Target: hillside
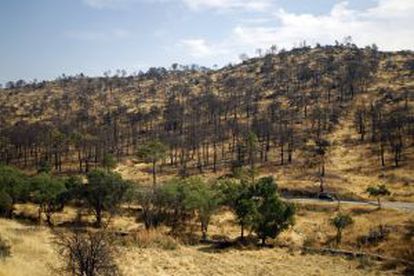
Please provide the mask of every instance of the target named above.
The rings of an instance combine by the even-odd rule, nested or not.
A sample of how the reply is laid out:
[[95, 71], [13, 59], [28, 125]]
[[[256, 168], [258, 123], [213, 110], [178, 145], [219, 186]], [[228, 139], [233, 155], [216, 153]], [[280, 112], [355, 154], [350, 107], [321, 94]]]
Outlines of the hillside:
[[[281, 189], [291, 194], [314, 194], [323, 190], [336, 193], [345, 199], [366, 198], [366, 187], [376, 184], [386, 184], [391, 191], [390, 200], [414, 201], [413, 150], [414, 56], [412, 52], [383, 53], [374, 47], [358, 48], [354, 45], [344, 45], [294, 49], [288, 52], [272, 53], [217, 70], [173, 65], [171, 69], [152, 68], [145, 73], [129, 76], [123, 72], [99, 78], [91, 78], [83, 76], [63, 76], [54, 81], [27, 84], [23, 82], [9, 83], [7, 88], [0, 91], [0, 162], [15, 165], [30, 172], [46, 163], [50, 164], [56, 173], [78, 172], [83, 173], [103, 164], [109, 155], [120, 161], [117, 171], [126, 177], [141, 182], [150, 182], [150, 169], [135, 154], [143, 142], [157, 138], [168, 147], [168, 155], [162, 162], [161, 179], [176, 175], [203, 174], [207, 177], [214, 177], [229, 173], [242, 166], [253, 166], [258, 173], [275, 175]], [[250, 133], [254, 136], [254, 145], [249, 144]]]
[[0, 275], [52, 275], [82, 271], [84, 263], [91, 263], [94, 276], [101, 269], [110, 275], [223, 275], [409, 275], [413, 272], [414, 209], [414, 52], [379, 52], [375, 45], [361, 49], [349, 43], [345, 45], [309, 47], [271, 53], [217, 70], [173, 65], [171, 69], [151, 68], [147, 72], [129, 76], [123, 71], [97, 78], [83, 76], [62, 76], [53, 81], [8, 83], [0, 92], [0, 216], [0, 270]]

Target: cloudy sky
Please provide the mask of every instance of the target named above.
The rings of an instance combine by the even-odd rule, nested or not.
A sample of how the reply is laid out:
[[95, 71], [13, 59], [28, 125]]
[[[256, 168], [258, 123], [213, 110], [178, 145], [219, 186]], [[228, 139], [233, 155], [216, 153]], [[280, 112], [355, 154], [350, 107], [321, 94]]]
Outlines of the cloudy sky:
[[318, 42], [325, 45], [352, 35], [354, 42], [361, 46], [375, 43], [383, 50], [414, 49], [414, 0], [197, 0], [0, 0], [0, 83], [10, 80], [52, 79], [63, 73], [72, 74], [83, 72], [89, 75], [99, 75], [107, 70], [126, 69], [129, 73], [153, 66], [169, 66], [173, 63], [190, 64], [195, 63], [206, 66], [221, 65], [237, 61], [239, 54], [245, 53], [252, 57], [258, 48], [266, 49], [273, 45], [288, 49], [304, 40], [312, 45]]

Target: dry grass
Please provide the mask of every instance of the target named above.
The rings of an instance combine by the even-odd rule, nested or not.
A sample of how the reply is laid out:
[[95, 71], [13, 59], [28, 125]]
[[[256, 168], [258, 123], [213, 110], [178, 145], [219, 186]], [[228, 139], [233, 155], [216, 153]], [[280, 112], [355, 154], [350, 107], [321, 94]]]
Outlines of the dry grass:
[[0, 261], [0, 276], [18, 276], [51, 275], [50, 267], [57, 261], [57, 258], [51, 244], [51, 234], [48, 228], [33, 226], [25, 226], [17, 222], [0, 219], [0, 235], [4, 238], [9, 241], [12, 247], [12, 256], [4, 261]]
[[[344, 231], [342, 247], [353, 250], [357, 248], [357, 237], [368, 234], [370, 229], [378, 228], [379, 225], [385, 225], [389, 227], [393, 230], [387, 240], [377, 246], [362, 248], [365, 250], [372, 251], [376, 253], [382, 253], [391, 256], [395, 253], [392, 249], [402, 243], [407, 242], [403, 238], [406, 232], [405, 226], [410, 221], [414, 219], [414, 214], [406, 212], [401, 212], [394, 210], [379, 210], [374, 207], [341, 207], [341, 212], [349, 213], [354, 218], [354, 224], [349, 228]], [[329, 219], [335, 215], [336, 211], [336, 207], [327, 208], [326, 206], [320, 206], [316, 205], [311, 208], [299, 208], [295, 227], [294, 228], [298, 233], [308, 238], [318, 241], [314, 244], [326, 246], [329, 240], [335, 236], [335, 229], [329, 223]]]
[[[330, 256], [302, 254], [298, 248], [304, 244], [314, 246], [333, 246], [329, 242], [335, 234], [335, 230], [329, 224], [329, 219], [336, 213], [336, 205], [314, 205], [298, 206], [298, 213], [295, 226], [280, 236], [277, 240], [268, 242], [278, 245], [274, 248], [217, 249], [209, 245], [201, 245], [191, 246], [180, 244], [177, 240], [166, 234], [167, 228], [148, 232], [141, 229], [143, 225], [135, 223], [132, 217], [118, 217], [112, 221], [114, 229], [131, 232], [124, 243], [119, 244], [121, 254], [118, 255], [117, 261], [125, 275], [379, 275], [396, 272], [394, 270], [386, 272], [378, 263], [346, 259], [338, 256]], [[26, 226], [14, 221], [0, 219], [0, 235], [11, 243], [13, 256], [0, 264], [0, 275], [53, 275], [48, 268], [58, 262], [51, 243], [52, 234], [48, 228], [37, 226]], [[414, 214], [388, 210], [378, 210], [374, 207], [344, 207], [341, 211], [350, 213], [355, 221], [354, 225], [344, 232], [342, 248], [356, 250], [356, 241], [359, 236], [368, 233], [370, 229], [382, 224], [392, 227], [393, 231], [386, 240], [376, 245], [361, 248], [365, 251], [394, 257], [400, 248], [406, 248], [407, 243], [405, 226], [414, 219]], [[212, 218], [212, 224], [209, 230], [210, 237], [223, 236], [233, 239], [239, 236], [239, 229], [231, 212], [224, 210]], [[70, 209], [58, 218], [69, 220], [72, 212]], [[33, 207], [28, 206], [25, 211], [33, 211]], [[292, 249], [283, 249], [279, 246], [286, 246]]]
[[152, 230], [148, 231], [144, 230], [145, 231], [139, 231], [131, 234], [128, 240], [130, 245], [135, 246], [142, 249], [154, 248], [158, 249], [167, 250], [176, 250], [179, 246], [178, 242], [172, 237], [166, 234], [159, 230]]
[[356, 268], [360, 265], [357, 261], [352, 261], [339, 257], [335, 257], [315, 255], [303, 255], [299, 252], [293, 252], [283, 249], [239, 250], [234, 249], [218, 252], [212, 252], [201, 246], [196, 247], [180, 247], [180, 249], [173, 251], [169, 251], [153, 249], [127, 249], [122, 264], [124, 275], [220, 275], [379, 275], [383, 274], [374, 268], [371, 270], [360, 270]]

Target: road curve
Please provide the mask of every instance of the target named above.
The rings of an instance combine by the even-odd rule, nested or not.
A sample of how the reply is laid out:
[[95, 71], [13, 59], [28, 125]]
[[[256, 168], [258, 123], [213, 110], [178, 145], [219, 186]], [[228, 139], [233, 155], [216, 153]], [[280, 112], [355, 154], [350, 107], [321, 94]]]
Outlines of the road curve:
[[[382, 208], [389, 209], [394, 209], [402, 211], [413, 212], [414, 212], [414, 203], [406, 202], [397, 202], [383, 201], [385, 202], [381, 202]], [[286, 198], [285, 196], [284, 200], [291, 202], [307, 204], [316, 203], [321, 203], [335, 205], [339, 203], [336, 201], [332, 201], [314, 198]], [[340, 200], [341, 204], [344, 204], [360, 206], [377, 206], [377, 202], [375, 201], [350, 201]]]

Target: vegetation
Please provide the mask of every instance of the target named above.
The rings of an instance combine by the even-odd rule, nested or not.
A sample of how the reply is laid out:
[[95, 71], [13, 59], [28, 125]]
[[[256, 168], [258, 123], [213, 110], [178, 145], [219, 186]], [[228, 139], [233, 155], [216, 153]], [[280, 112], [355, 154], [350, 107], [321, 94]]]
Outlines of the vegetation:
[[209, 185], [199, 178], [193, 178], [186, 182], [186, 186], [187, 185], [184, 197], [184, 201], [185, 209], [190, 210], [194, 210], [197, 214], [198, 219], [200, 224], [202, 235], [202, 239], [205, 240], [207, 239], [207, 232], [211, 217], [218, 209], [220, 205], [221, 201], [220, 196], [217, 192], [211, 185]]
[[386, 196], [391, 194], [389, 190], [387, 189], [385, 185], [379, 185], [375, 187], [369, 187], [368, 186], [367, 191], [371, 197], [373, 197], [377, 198], [378, 204], [378, 208], [381, 209], [381, 200], [380, 202], [381, 197]]
[[107, 211], [114, 214], [119, 206], [123, 201], [125, 195], [128, 189], [128, 184], [117, 174], [108, 172], [101, 170], [94, 170], [87, 175], [88, 179], [88, 183], [85, 187], [84, 192], [84, 197], [87, 205], [93, 212], [95, 216], [96, 220], [96, 224], [99, 228], [102, 224], [103, 211]]
[[66, 191], [64, 183], [61, 179], [54, 178], [48, 174], [42, 173], [33, 178], [31, 182], [34, 190], [33, 197], [33, 201], [39, 205], [39, 222], [41, 219], [41, 215], [43, 212], [46, 216], [46, 221], [49, 226], [52, 226], [53, 224], [51, 220], [53, 213], [60, 211], [63, 209], [65, 203], [62, 196]]
[[253, 210], [249, 211], [255, 213], [252, 222], [252, 228], [262, 241], [262, 245], [265, 245], [266, 239], [269, 238], [274, 238], [284, 230], [293, 224], [293, 219], [295, 211], [293, 205], [281, 201], [277, 193], [277, 186], [272, 177], [264, 177], [259, 180], [257, 184], [253, 187], [253, 193], [252, 198], [254, 201]]
[[138, 155], [148, 162], [152, 164], [153, 185], [155, 188], [156, 184], [156, 168], [157, 162], [165, 157], [167, 150], [165, 146], [160, 141], [156, 140], [152, 140], [141, 146], [138, 151]]
[[244, 181], [239, 181], [235, 179], [221, 179], [217, 184], [218, 189], [220, 190], [223, 195], [223, 203], [232, 209], [236, 215], [238, 224], [240, 225], [240, 234], [242, 241], [244, 238], [244, 232], [245, 228], [252, 224], [255, 212], [255, 205], [250, 193], [249, 188], [248, 182]]
[[[52, 216], [55, 212], [62, 211], [66, 203], [76, 200], [91, 210], [95, 217], [97, 226], [101, 228], [104, 211], [113, 216], [123, 202], [136, 202], [142, 206], [142, 217], [147, 229], [155, 228], [163, 224], [171, 226], [172, 232], [180, 232], [191, 220], [196, 219], [200, 225], [201, 239], [207, 240], [208, 227], [212, 216], [223, 206], [229, 207], [234, 213], [241, 228], [241, 238], [244, 239], [244, 229], [247, 228], [256, 233], [264, 245], [267, 238], [274, 238], [293, 223], [294, 209], [292, 205], [281, 201], [277, 192], [277, 185], [272, 177], [266, 177], [256, 180], [250, 177], [252, 167], [249, 166], [248, 177], [237, 179], [227, 178], [221, 179], [212, 184], [205, 182], [201, 177], [175, 178], [161, 185], [150, 188], [138, 187], [122, 179], [120, 175], [109, 171], [99, 169], [90, 171], [87, 175], [87, 183], [83, 184], [79, 177], [73, 176], [65, 179], [42, 173], [30, 178], [30, 189], [24, 191], [28, 194], [21, 193], [19, 198], [27, 198], [39, 205], [39, 221], [42, 214], [45, 214], [48, 225], [53, 227]], [[15, 169], [6, 169], [3, 174], [3, 179], [8, 180], [9, 186], [21, 188], [20, 183], [26, 183], [22, 173]], [[3, 189], [0, 198], [0, 206], [3, 214], [11, 216], [13, 199]], [[14, 178], [10, 176], [20, 176]]]
[[2, 190], [0, 190], [0, 216], [5, 217], [11, 217], [13, 212], [13, 204], [12, 199], [9, 195], [9, 194]]
[[[411, 100], [408, 90], [391, 91], [392, 87], [372, 91], [368, 90], [374, 83], [379, 72], [384, 74], [390, 72], [402, 81], [407, 71], [406, 63], [412, 58], [411, 52], [390, 54], [379, 52], [375, 45], [361, 49], [350, 43], [333, 46], [303, 47], [288, 51], [271, 51], [260, 59], [250, 59], [237, 66], [229, 66], [217, 71], [209, 70], [204, 68], [179, 66], [174, 69], [152, 68], [135, 76], [116, 75], [99, 78], [89, 78], [82, 75], [74, 76], [63, 76], [52, 82], [46, 82], [41, 84], [8, 85], [0, 99], [2, 127], [0, 149], [0, 161], [25, 167], [50, 168], [58, 171], [68, 169], [68, 165], [77, 162], [79, 172], [88, 172], [91, 167], [106, 166], [111, 156], [118, 159], [137, 153], [139, 157], [152, 164], [153, 177], [156, 182], [156, 164], [170, 165], [183, 175], [193, 168], [203, 171], [210, 169], [214, 171], [233, 164], [252, 165], [278, 161], [281, 166], [286, 166], [297, 160], [301, 161], [304, 152], [316, 166], [309, 166], [310, 172], [324, 176], [325, 153], [329, 148], [328, 136], [342, 116], [350, 111], [354, 116], [355, 128], [361, 134], [360, 143], [369, 143], [374, 151], [380, 155], [385, 167], [388, 151], [398, 167], [405, 161], [405, 153], [412, 144]], [[19, 109], [23, 116], [14, 116], [15, 112], [6, 99], [20, 100], [17, 96], [33, 90], [40, 98], [25, 110]], [[56, 90], [66, 92], [59, 94], [53, 92], [47, 105], [40, 96]], [[391, 60], [395, 55], [404, 59], [400, 62], [394, 62], [390, 68], [385, 61]], [[353, 109], [353, 102], [359, 102], [357, 109]], [[360, 95], [370, 95], [362, 101]]]
[[336, 228], [337, 232], [336, 237], [336, 242], [338, 246], [341, 242], [342, 238], [342, 231], [349, 226], [353, 224], [353, 222], [354, 222], [352, 218], [349, 214], [339, 213], [335, 216], [335, 217], [331, 219], [331, 224]]
[[237, 217], [237, 221], [241, 229], [241, 240], [244, 240], [244, 232], [247, 227], [255, 232], [262, 241], [263, 246], [268, 237], [274, 238], [284, 230], [294, 223], [293, 219], [295, 211], [293, 205], [281, 201], [277, 192], [277, 185], [272, 177], [264, 177], [255, 182], [248, 182], [245, 180], [238, 181], [235, 179], [225, 179], [218, 182], [217, 186], [223, 195], [223, 200], [224, 204], [231, 208]]
[[63, 274], [80, 276], [119, 275], [119, 271], [114, 259], [115, 253], [111, 237], [104, 229], [96, 232], [83, 232], [79, 230], [74, 230], [74, 231], [67, 233], [62, 232], [55, 235], [55, 241], [61, 261], [61, 266], [56, 269], [58, 274]]
[[140, 248], [157, 248], [165, 250], [175, 250], [179, 247], [179, 243], [170, 235], [163, 234], [161, 231], [155, 230], [148, 230], [150, 231], [145, 231], [139, 232], [135, 235], [133, 237], [133, 244], [139, 247]]
[[29, 193], [29, 188], [26, 176], [19, 170], [13, 167], [0, 165], [0, 213], [4, 216], [11, 216], [14, 204], [19, 202], [23, 202], [28, 199]]
[[5, 240], [0, 236], [0, 261], [1, 261], [10, 256], [11, 256], [11, 245]]
[[103, 157], [102, 164], [103, 168], [105, 168], [108, 172], [115, 167], [117, 163], [113, 156], [110, 154], [105, 154]]

